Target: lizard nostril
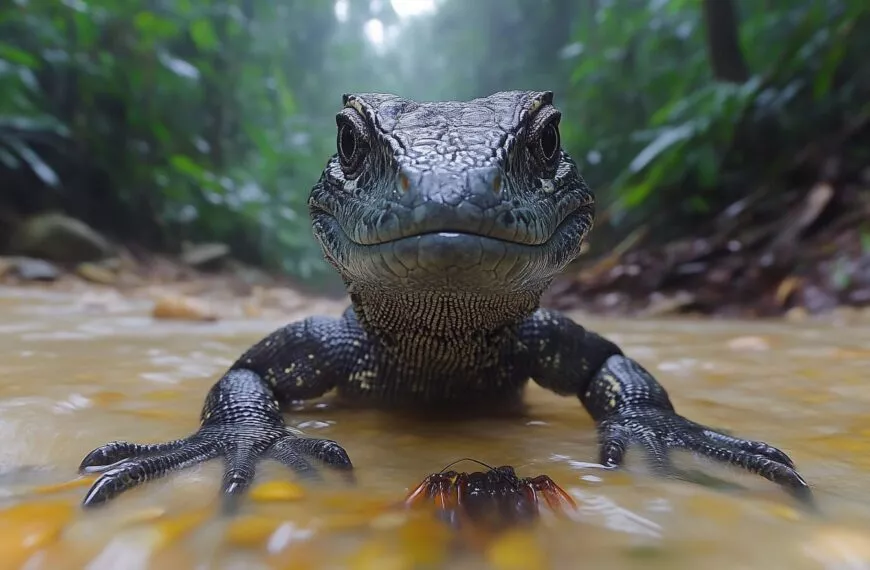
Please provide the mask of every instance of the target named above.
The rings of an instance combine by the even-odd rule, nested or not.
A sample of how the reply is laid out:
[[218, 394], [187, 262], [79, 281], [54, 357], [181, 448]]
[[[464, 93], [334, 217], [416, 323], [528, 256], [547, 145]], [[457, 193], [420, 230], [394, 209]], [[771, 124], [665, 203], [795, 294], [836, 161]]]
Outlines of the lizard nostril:
[[403, 173], [399, 175], [399, 179], [402, 189], [406, 192], [409, 190], [410, 186], [410, 181], [408, 177], [404, 174]]
[[500, 174], [495, 176], [493, 180], [492, 185], [493, 191], [497, 194], [499, 194], [501, 190], [502, 186], [502, 178]]

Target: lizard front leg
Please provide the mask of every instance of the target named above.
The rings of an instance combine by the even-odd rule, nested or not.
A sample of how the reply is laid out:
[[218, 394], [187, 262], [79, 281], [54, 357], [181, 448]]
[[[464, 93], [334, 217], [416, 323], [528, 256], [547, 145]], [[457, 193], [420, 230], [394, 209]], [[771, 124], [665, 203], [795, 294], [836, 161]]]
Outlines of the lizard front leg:
[[80, 469], [85, 472], [102, 472], [83, 500], [83, 506], [94, 506], [144, 482], [217, 457], [224, 457], [223, 491], [227, 499], [236, 496], [252, 483], [257, 460], [270, 457], [287, 465], [303, 476], [317, 476], [307, 457], [313, 457], [335, 467], [349, 470], [353, 467], [345, 450], [331, 440], [308, 438], [301, 432], [286, 426], [280, 408], [282, 403], [313, 398], [324, 394], [344, 380], [348, 364], [363, 344], [350, 342], [359, 334], [347, 319], [312, 317], [279, 329], [250, 348], [210, 390], [203, 406], [200, 429], [188, 437], [165, 443], [144, 445], [127, 442], [113, 442], [93, 450], [82, 461]]
[[637, 443], [645, 449], [654, 469], [665, 474], [670, 468], [668, 451], [682, 449], [743, 468], [780, 485], [800, 501], [812, 502], [811, 490], [785, 453], [763, 442], [746, 440], [723, 433], [684, 418], [676, 412], [663, 386], [637, 362], [625, 356], [615, 344], [575, 323], [563, 315], [549, 310], [539, 310], [524, 322], [519, 331], [520, 347], [531, 367], [529, 374], [538, 384], [559, 394], [577, 396], [597, 424], [600, 446], [600, 460], [603, 465], [613, 467], [622, 465], [628, 444]]

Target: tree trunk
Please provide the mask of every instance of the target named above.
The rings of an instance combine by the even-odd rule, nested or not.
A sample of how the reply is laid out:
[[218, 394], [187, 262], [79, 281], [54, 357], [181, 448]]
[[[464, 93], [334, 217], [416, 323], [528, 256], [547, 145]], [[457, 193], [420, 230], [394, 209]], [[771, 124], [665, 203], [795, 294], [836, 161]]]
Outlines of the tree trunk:
[[739, 27], [736, 9], [735, 0], [704, 0], [703, 6], [705, 23], [707, 32], [707, 46], [710, 63], [716, 80], [738, 83], [742, 83], [748, 80], [750, 73], [739, 43]]

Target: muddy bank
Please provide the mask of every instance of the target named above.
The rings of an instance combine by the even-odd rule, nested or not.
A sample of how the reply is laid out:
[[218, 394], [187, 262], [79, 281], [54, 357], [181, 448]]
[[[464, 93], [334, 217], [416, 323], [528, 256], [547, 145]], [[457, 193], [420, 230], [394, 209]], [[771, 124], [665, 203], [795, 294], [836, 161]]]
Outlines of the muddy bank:
[[[796, 318], [848, 310], [867, 313], [870, 297], [870, 170], [859, 178], [833, 179], [785, 194], [761, 192], [733, 204], [692, 236], [662, 244], [654, 242], [655, 226], [642, 226], [604, 253], [586, 255], [568, 269], [544, 295], [543, 306], [598, 314], [658, 316], [672, 314], [697, 314], [747, 318], [785, 315]], [[344, 297], [338, 278], [327, 288], [308, 286], [287, 276], [238, 262], [227, 245], [219, 243], [187, 244], [180, 253], [170, 255], [114, 243], [79, 221], [55, 212], [34, 217], [20, 229], [0, 255], [0, 284], [25, 285], [86, 292], [96, 288], [134, 297], [149, 296], [159, 301], [158, 313], [216, 319], [215, 310], [189, 298], [210, 300], [220, 312], [259, 314], [263, 310], [293, 310], [300, 299], [326, 292], [333, 301]]]
[[773, 192], [766, 187], [730, 205], [715, 217], [689, 231], [679, 232], [688, 236], [661, 244], [655, 239], [662, 226], [642, 225], [606, 253], [581, 258], [547, 293], [544, 303], [560, 309], [580, 308], [597, 313], [640, 313], [644, 314], [691, 313], [740, 317], [823, 314], [845, 307], [862, 309], [870, 306], [870, 169], [846, 168], [828, 160], [823, 169], [823, 175], [816, 183], [798, 185], [790, 192]]

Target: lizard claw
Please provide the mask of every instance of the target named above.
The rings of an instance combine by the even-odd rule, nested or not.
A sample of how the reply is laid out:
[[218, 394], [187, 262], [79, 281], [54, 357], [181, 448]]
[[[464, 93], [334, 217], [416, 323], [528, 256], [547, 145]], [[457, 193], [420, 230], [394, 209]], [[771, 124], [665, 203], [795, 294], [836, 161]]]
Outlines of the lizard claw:
[[305, 457], [312, 457], [335, 469], [339, 470], [345, 473], [347, 477], [352, 478], [353, 468], [352, 463], [346, 451], [336, 442], [331, 440], [302, 437], [290, 435], [275, 442], [268, 450], [269, 457], [286, 465], [302, 477], [313, 478], [320, 477]]
[[682, 417], [671, 410], [652, 406], [646, 406], [621, 411], [601, 420], [598, 426], [602, 464], [608, 467], [617, 467], [623, 463], [626, 450], [629, 444], [638, 442], [645, 450], [653, 470], [660, 474], [672, 473], [668, 452], [674, 449], [686, 450], [720, 462], [736, 466], [765, 478], [779, 485], [791, 495], [803, 503], [812, 504], [813, 496], [810, 487], [796, 470], [793, 461], [781, 450], [762, 442], [742, 439], [716, 431]]
[[99, 447], [88, 453], [79, 466], [79, 472], [84, 473], [92, 473], [105, 471], [127, 459], [144, 456], [177, 449], [184, 444], [186, 440], [177, 440], [159, 444], [139, 444], [123, 441], [114, 441]]
[[141, 445], [124, 442], [113, 442], [96, 449], [87, 455], [81, 463], [80, 472], [102, 472], [83, 499], [83, 506], [90, 507], [103, 503], [125, 491], [149, 480], [158, 478], [170, 472], [205, 461], [217, 456], [221, 451], [218, 442], [202, 437], [198, 434], [186, 439], [158, 445]]
[[208, 396], [200, 429], [189, 437], [165, 443], [145, 445], [121, 441], [111, 442], [92, 451], [82, 461], [80, 471], [102, 473], [83, 499], [83, 506], [88, 507], [99, 505], [126, 491], [143, 483], [220, 456], [226, 460], [222, 488], [229, 508], [254, 480], [256, 463], [263, 458], [275, 459], [302, 475], [310, 478], [317, 474], [305, 457], [312, 457], [348, 473], [353, 467], [347, 453], [335, 441], [305, 437], [300, 431], [285, 426], [276, 402], [264, 390], [262, 381], [253, 371], [233, 370], [225, 375]]
[[90, 507], [104, 503], [122, 493], [147, 481], [159, 478], [171, 472], [179, 470], [222, 456], [225, 461], [222, 489], [226, 499], [243, 493], [254, 480], [256, 463], [263, 458], [274, 459], [289, 467], [302, 477], [314, 480], [320, 476], [306, 457], [312, 457], [332, 467], [348, 472], [352, 471], [352, 464], [346, 452], [334, 441], [304, 437], [286, 428], [270, 429], [206, 426], [188, 438], [164, 444], [142, 445], [125, 442], [113, 442], [96, 449], [86, 456], [80, 467], [81, 472], [102, 472], [83, 499], [83, 506]]

